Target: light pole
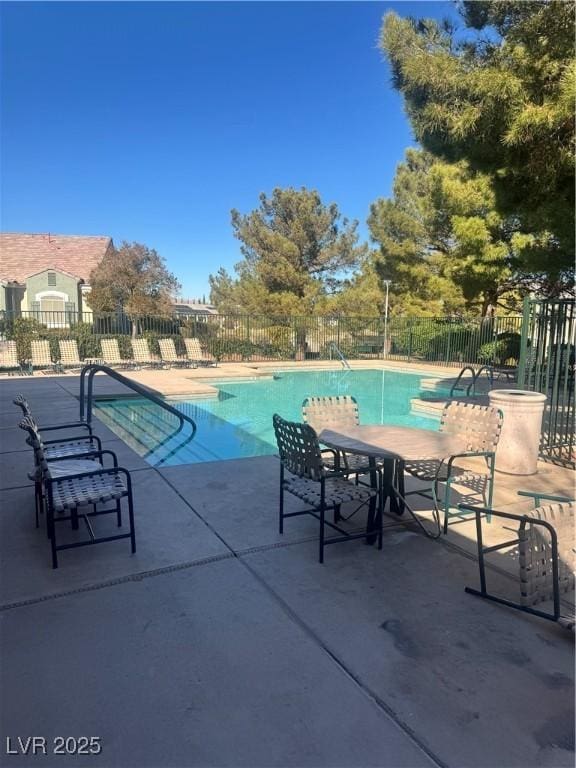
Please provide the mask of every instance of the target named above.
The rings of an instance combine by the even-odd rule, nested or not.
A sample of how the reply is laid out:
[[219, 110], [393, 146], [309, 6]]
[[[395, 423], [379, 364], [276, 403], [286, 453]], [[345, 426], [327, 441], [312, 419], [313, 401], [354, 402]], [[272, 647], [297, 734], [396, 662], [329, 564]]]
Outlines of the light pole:
[[389, 298], [389, 288], [391, 284], [391, 280], [383, 280], [386, 289], [385, 302], [384, 327], [384, 336], [383, 357], [386, 358], [388, 353], [387, 344], [387, 334], [388, 320]]

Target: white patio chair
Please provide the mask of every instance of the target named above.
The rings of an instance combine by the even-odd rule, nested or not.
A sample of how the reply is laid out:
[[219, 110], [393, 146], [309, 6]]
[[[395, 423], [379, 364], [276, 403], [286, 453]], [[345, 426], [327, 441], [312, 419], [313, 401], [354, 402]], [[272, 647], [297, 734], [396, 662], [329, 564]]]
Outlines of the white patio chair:
[[185, 356], [179, 356], [176, 351], [174, 340], [170, 337], [165, 339], [159, 339], [158, 342], [162, 361], [170, 366], [183, 367], [189, 367], [194, 364]]
[[81, 369], [84, 364], [79, 356], [78, 346], [76, 340], [59, 340], [60, 362], [62, 369]]
[[217, 366], [217, 360], [212, 356], [204, 351], [201, 346], [200, 341], [194, 337], [192, 338], [184, 338], [184, 343], [186, 348], [187, 356], [190, 362], [198, 366], [210, 367], [211, 366]]
[[134, 360], [139, 366], [147, 366], [155, 368], [164, 367], [161, 361], [151, 355], [147, 340], [143, 338], [141, 339], [131, 339], [131, 343], [133, 352]]
[[[466, 505], [467, 511], [476, 513], [476, 521], [480, 586], [479, 590], [466, 587], [466, 592], [558, 623], [564, 628], [575, 631], [574, 600], [576, 565], [576, 549], [574, 543], [575, 519], [575, 502], [566, 497], [533, 492], [520, 491], [518, 495], [533, 497], [535, 508], [523, 514], [491, 510], [491, 514], [505, 521], [514, 521], [518, 523], [517, 538], [486, 547], [483, 543], [482, 528], [482, 514], [487, 511]], [[517, 547], [519, 599], [515, 601], [488, 592], [487, 585], [485, 555], [491, 552]], [[544, 604], [551, 602], [553, 607], [547, 610]], [[542, 505], [543, 501], [553, 502]]]
[[123, 359], [120, 353], [118, 340], [115, 338], [110, 338], [108, 339], [101, 339], [100, 342], [102, 358], [104, 364], [110, 367], [131, 368], [135, 367], [135, 359]]
[[33, 371], [37, 369], [41, 370], [45, 374], [49, 372], [62, 372], [62, 368], [59, 363], [52, 360], [49, 341], [44, 339], [45, 340], [35, 340], [31, 341], [31, 367]]
[[[466, 451], [449, 457], [448, 461], [426, 460], [404, 463], [404, 472], [432, 486], [428, 488], [404, 492], [404, 496], [417, 494], [433, 500], [436, 512], [440, 515], [440, 506], [444, 513], [444, 534], [448, 533], [448, 522], [450, 517], [463, 518], [463, 509], [451, 504], [451, 493], [454, 485], [465, 487], [481, 497], [483, 506], [489, 510], [492, 505], [495, 464], [495, 454], [501, 431], [503, 418], [501, 411], [493, 407], [454, 401], [444, 407], [439, 430], [463, 437]], [[470, 463], [471, 460], [479, 460], [484, 463], [485, 468]], [[443, 499], [441, 499], [439, 490], [440, 484], [444, 485]]]
[[9, 375], [20, 374], [24, 372], [18, 358], [18, 354], [16, 341], [12, 340], [0, 342], [0, 372], [8, 372]]

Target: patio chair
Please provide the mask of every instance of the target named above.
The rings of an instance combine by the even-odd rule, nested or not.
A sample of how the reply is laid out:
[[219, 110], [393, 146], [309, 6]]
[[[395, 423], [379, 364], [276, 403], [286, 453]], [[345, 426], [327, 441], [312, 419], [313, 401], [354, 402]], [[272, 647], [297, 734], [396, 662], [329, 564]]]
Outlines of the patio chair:
[[[286, 421], [277, 414], [273, 415], [274, 430], [279, 451], [280, 470], [279, 531], [283, 535], [284, 518], [306, 515], [311, 515], [319, 521], [319, 562], [323, 563], [325, 545], [362, 538], [368, 541], [375, 531], [353, 532], [347, 531], [337, 524], [326, 520], [325, 511], [332, 509], [337, 513], [336, 517], [341, 517], [340, 508], [345, 503], [354, 502], [358, 505], [354, 511], [344, 519], [347, 520], [373, 498], [382, 498], [378, 490], [362, 485], [356, 485], [348, 480], [345, 475], [329, 470], [324, 463], [317, 435], [313, 428], [307, 424]], [[284, 512], [284, 495], [286, 491], [310, 505], [310, 508], [296, 512]], [[377, 520], [378, 548], [382, 549], [382, 510], [379, 504]], [[335, 531], [339, 534], [326, 539], [326, 527]]]
[[185, 356], [179, 356], [176, 351], [174, 340], [170, 337], [165, 339], [159, 339], [158, 344], [159, 342], [160, 353], [162, 361], [170, 366], [183, 367], [189, 367], [194, 364]]
[[[122, 539], [130, 538], [132, 554], [136, 552], [133, 502], [130, 473], [125, 469], [117, 466], [106, 468], [99, 464], [88, 470], [78, 465], [47, 458], [37, 431], [27, 418], [19, 425], [28, 432], [37, 458], [38, 468], [45, 491], [48, 532], [51, 541], [52, 559], [52, 568], [58, 568], [58, 551]], [[129, 531], [119, 534], [96, 537], [91, 521], [98, 516], [116, 514], [118, 528], [122, 526], [121, 500], [127, 498], [129, 518]], [[85, 524], [89, 535], [88, 539], [57, 544], [57, 524], [70, 521], [74, 530], [78, 530], [80, 516]], [[98, 509], [98, 504], [113, 502], [114, 507], [110, 509]], [[100, 451], [93, 454], [92, 458], [101, 460], [104, 454], [112, 452]], [[86, 511], [79, 514], [79, 510], [90, 506], [93, 511]]]
[[[319, 434], [324, 429], [337, 430], [360, 425], [359, 411], [356, 399], [352, 396], [346, 395], [344, 396], [313, 396], [305, 398], [302, 404], [302, 411], [303, 421], [308, 424]], [[339, 470], [346, 474], [365, 474], [371, 470], [367, 457], [335, 451], [329, 449], [322, 451], [325, 465], [330, 468]]]
[[[464, 452], [450, 456], [447, 461], [427, 460], [405, 463], [403, 469], [408, 474], [431, 485], [430, 491], [422, 489], [404, 492], [404, 497], [417, 494], [433, 500], [436, 513], [440, 516], [440, 506], [444, 507], [444, 534], [448, 533], [448, 522], [450, 517], [462, 518], [464, 514], [462, 507], [451, 506], [451, 492], [454, 485], [465, 487], [482, 497], [484, 507], [489, 510], [492, 505], [495, 464], [495, 454], [501, 432], [503, 417], [501, 411], [491, 406], [483, 406], [475, 404], [453, 401], [445, 406], [441, 418], [439, 430], [463, 437], [466, 447]], [[486, 467], [470, 466], [470, 459], [482, 460]], [[439, 495], [439, 485], [444, 484], [443, 500]]]
[[203, 351], [198, 338], [193, 337], [191, 338], [184, 338], [187, 356], [190, 362], [196, 364], [197, 366], [212, 367], [217, 366], [217, 360], [211, 355]]
[[155, 358], [153, 358], [150, 352], [147, 340], [144, 338], [140, 339], [131, 339], [131, 342], [133, 353], [135, 363], [140, 367], [145, 366], [156, 368], [163, 367], [162, 362]]
[[[43, 479], [36, 447], [39, 443], [43, 449], [45, 457], [51, 461], [75, 461], [75, 471], [83, 471], [94, 468], [94, 457], [103, 453], [100, 438], [90, 434], [82, 436], [62, 437], [55, 440], [44, 441], [41, 436], [39, 427], [32, 416], [28, 415], [21, 421], [19, 426], [28, 432], [26, 443], [34, 449], [34, 470], [27, 475], [35, 484], [35, 505], [36, 527], [39, 527], [39, 514], [43, 511], [45, 495], [43, 488]], [[110, 450], [104, 453], [113, 455], [113, 463], [117, 465], [116, 457]], [[84, 466], [80, 461], [84, 459]]]
[[[518, 522], [517, 538], [484, 548], [482, 534], [482, 514], [485, 510], [466, 505], [466, 509], [476, 514], [477, 539], [480, 582], [480, 590], [466, 587], [466, 592], [555, 622], [573, 632], [575, 628], [574, 601], [576, 558], [576, 550], [574, 546], [575, 508], [574, 500], [567, 497], [520, 491], [519, 495], [533, 497], [535, 508], [524, 514], [517, 514], [492, 510], [491, 514], [506, 521]], [[516, 601], [493, 595], [487, 591], [485, 557], [487, 553], [511, 547], [518, 547], [518, 571], [520, 598]], [[542, 603], [552, 601], [552, 610], [546, 610]], [[568, 604], [561, 604], [563, 597]], [[554, 502], [542, 505], [542, 501]]]
[[16, 341], [11, 340], [0, 343], [0, 372], [6, 372], [10, 375], [21, 374], [24, 372], [18, 358], [17, 346]]
[[79, 355], [77, 340], [59, 340], [60, 360], [60, 365], [63, 370], [70, 369], [81, 369], [84, 364]]
[[31, 341], [31, 370], [39, 369], [45, 374], [49, 372], [62, 372], [63, 370], [59, 362], [55, 362], [52, 360], [49, 341], [45, 339], [43, 340], [35, 340]]
[[112, 367], [129, 368], [133, 368], [136, 364], [134, 359], [123, 359], [120, 353], [118, 341], [116, 338], [100, 339], [102, 359], [105, 365]]

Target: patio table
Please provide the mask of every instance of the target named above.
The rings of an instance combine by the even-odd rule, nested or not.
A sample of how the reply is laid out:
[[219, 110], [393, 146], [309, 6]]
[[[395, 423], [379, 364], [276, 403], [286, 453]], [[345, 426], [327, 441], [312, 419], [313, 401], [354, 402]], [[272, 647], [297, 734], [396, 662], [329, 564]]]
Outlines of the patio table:
[[[407, 509], [414, 520], [427, 536], [431, 535], [424, 527], [405, 501], [403, 494], [403, 465], [405, 461], [446, 460], [451, 456], [465, 451], [466, 447], [463, 437], [445, 432], [435, 432], [418, 428], [389, 425], [360, 425], [338, 430], [323, 430], [319, 436], [319, 440], [328, 447], [339, 451], [368, 457], [372, 469], [371, 476], [373, 485], [376, 477], [376, 460], [383, 462], [382, 483], [382, 509], [388, 498], [390, 499], [390, 509], [400, 515]], [[369, 531], [374, 528], [375, 505], [371, 505], [367, 525]], [[439, 521], [436, 520], [439, 535], [440, 530]]]

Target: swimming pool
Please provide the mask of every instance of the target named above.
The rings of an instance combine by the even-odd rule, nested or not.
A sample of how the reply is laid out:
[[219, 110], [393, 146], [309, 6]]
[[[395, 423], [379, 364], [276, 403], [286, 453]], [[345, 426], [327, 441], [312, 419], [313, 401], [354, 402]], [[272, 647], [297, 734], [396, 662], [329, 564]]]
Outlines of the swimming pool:
[[182, 437], [167, 441], [160, 449], [157, 445], [164, 440], [176, 423], [175, 417], [145, 399], [100, 400], [95, 403], [96, 415], [152, 465], [162, 464], [166, 466], [273, 454], [277, 452], [272, 425], [272, 415], [276, 412], [290, 420], [301, 421], [301, 405], [305, 397], [312, 395], [353, 395], [358, 402], [361, 422], [413, 426], [434, 430], [438, 428], [438, 420], [412, 414], [410, 400], [420, 395], [421, 375], [385, 370], [279, 372], [273, 377], [239, 381], [226, 380], [211, 382], [218, 390], [218, 397], [189, 400], [169, 400], [172, 405], [195, 421], [198, 428], [194, 440], [182, 449], [177, 448]]

